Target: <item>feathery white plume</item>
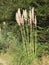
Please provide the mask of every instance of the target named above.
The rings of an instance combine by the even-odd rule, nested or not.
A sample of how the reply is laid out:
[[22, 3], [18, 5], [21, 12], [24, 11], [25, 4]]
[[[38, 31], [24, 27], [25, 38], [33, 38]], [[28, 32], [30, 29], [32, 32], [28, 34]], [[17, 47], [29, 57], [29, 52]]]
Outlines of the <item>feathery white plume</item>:
[[[21, 12], [19, 7], [17, 14], [16, 12], [16, 20], [19, 26], [22, 24], [23, 25], [24, 24], [24, 20], [27, 21], [28, 15], [27, 16], [27, 11], [25, 10], [23, 10], [23, 14], [21, 16]], [[30, 24], [34, 23], [36, 27], [37, 23], [36, 16], [34, 18], [34, 6], [29, 12], [29, 24]]]
[[21, 14], [20, 7], [18, 10], [18, 15], [20, 23], [22, 23], [21, 18], [22, 20]]
[[31, 17], [32, 14], [30, 9], [29, 13], [29, 17], [30, 21], [29, 19], [30, 22], [28, 23], [32, 24], [32, 15]]
[[32, 11], [32, 20], [34, 24], [34, 6], [31, 11]]
[[21, 16], [21, 12], [19, 7], [17, 14], [16, 12], [16, 20], [19, 26], [24, 23], [23, 18], [23, 16]]
[[16, 20], [19, 26], [20, 26], [20, 22], [19, 17], [17, 12], [16, 15]]
[[21, 12], [19, 7], [18, 10], [18, 14], [21, 18]]
[[25, 10], [23, 10], [23, 16], [26, 21], [27, 21], [27, 11]]

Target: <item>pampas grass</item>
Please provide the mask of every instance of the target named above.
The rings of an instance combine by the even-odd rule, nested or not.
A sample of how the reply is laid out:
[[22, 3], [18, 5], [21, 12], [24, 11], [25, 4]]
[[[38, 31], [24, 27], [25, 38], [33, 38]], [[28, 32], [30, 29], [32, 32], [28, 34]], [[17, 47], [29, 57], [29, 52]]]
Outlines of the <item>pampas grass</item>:
[[[34, 6], [33, 8], [29, 10], [29, 14], [28, 16], [27, 10], [23, 10], [23, 11], [22, 15], [20, 9], [18, 9], [18, 11], [16, 13], [16, 20], [18, 24], [21, 35], [20, 35], [22, 39], [22, 43], [21, 43], [23, 46], [23, 51], [27, 57], [31, 57], [32, 60], [33, 58], [36, 54], [36, 51], [35, 53], [37, 46], [36, 48], [37, 40], [37, 34], [36, 36], [37, 32], [36, 34], [37, 27], [36, 29], [37, 25], [37, 23], [36, 16], [34, 14]], [[19, 34], [19, 33], [18, 32], [18, 34]]]

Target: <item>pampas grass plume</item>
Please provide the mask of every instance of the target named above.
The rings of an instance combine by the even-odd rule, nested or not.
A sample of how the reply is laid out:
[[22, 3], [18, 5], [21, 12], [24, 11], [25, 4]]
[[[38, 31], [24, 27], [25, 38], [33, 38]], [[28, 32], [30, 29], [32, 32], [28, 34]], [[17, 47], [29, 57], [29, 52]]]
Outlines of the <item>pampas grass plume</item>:
[[17, 12], [16, 15], [16, 20], [19, 26], [20, 26], [20, 22], [19, 17]]
[[30, 18], [29, 22], [30, 20], [29, 24], [32, 24], [32, 18], [31, 14], [32, 14], [30, 9], [29, 14], [29, 20]]
[[23, 10], [23, 16], [25, 21], [27, 21], [27, 11], [25, 10]]
[[34, 24], [34, 6], [31, 11], [32, 11], [32, 20]]

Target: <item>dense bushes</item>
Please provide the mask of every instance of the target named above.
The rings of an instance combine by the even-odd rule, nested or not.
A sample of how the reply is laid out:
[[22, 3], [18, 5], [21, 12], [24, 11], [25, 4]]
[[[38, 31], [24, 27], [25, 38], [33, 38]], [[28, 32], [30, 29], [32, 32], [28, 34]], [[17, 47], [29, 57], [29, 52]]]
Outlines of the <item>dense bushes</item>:
[[29, 0], [31, 1], [27, 0], [28, 1], [24, 0], [19, 1], [21, 0], [13, 0], [15, 1], [11, 0], [1, 0], [0, 3], [0, 18], [1, 22], [3, 20], [12, 20], [16, 17], [13, 16], [15, 16], [15, 12], [16, 12], [18, 8], [21, 8], [21, 11], [23, 9], [27, 9], [27, 11], [30, 7], [30, 6], [34, 7], [33, 6], [35, 7], [35, 11], [40, 25], [41, 22], [43, 24], [44, 21], [45, 23], [47, 19], [48, 22], [49, 14], [49, 3], [48, 5], [49, 1], [48, 0], [44, 1], [46, 0], [37, 1], [39, 0]]

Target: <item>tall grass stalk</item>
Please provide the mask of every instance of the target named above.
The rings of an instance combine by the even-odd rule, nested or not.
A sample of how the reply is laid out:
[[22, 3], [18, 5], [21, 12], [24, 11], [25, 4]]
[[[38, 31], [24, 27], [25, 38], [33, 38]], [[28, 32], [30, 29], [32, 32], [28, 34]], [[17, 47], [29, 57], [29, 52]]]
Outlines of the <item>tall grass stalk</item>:
[[0, 41], [2, 37], [1, 30], [1, 26], [0, 28]]
[[34, 41], [33, 43], [34, 39], [34, 33], [33, 35], [34, 26], [33, 21], [34, 23], [34, 8], [32, 8], [29, 12], [29, 16], [30, 22], [29, 20], [30, 26], [30, 50], [31, 48], [30, 52], [32, 50], [33, 55], [34, 53]]
[[[23, 14], [21, 17], [20, 9], [18, 9], [18, 11], [16, 15], [16, 19], [18, 24], [20, 28], [19, 27], [22, 39], [23, 47], [25, 54], [26, 52], [26, 45], [25, 47], [26, 39], [25, 37], [27, 36], [25, 34], [24, 23]], [[26, 12], [26, 11], [25, 10], [25, 12]]]
[[37, 52], [37, 20], [35, 15], [35, 41], [34, 45], [35, 51], [35, 56]]

